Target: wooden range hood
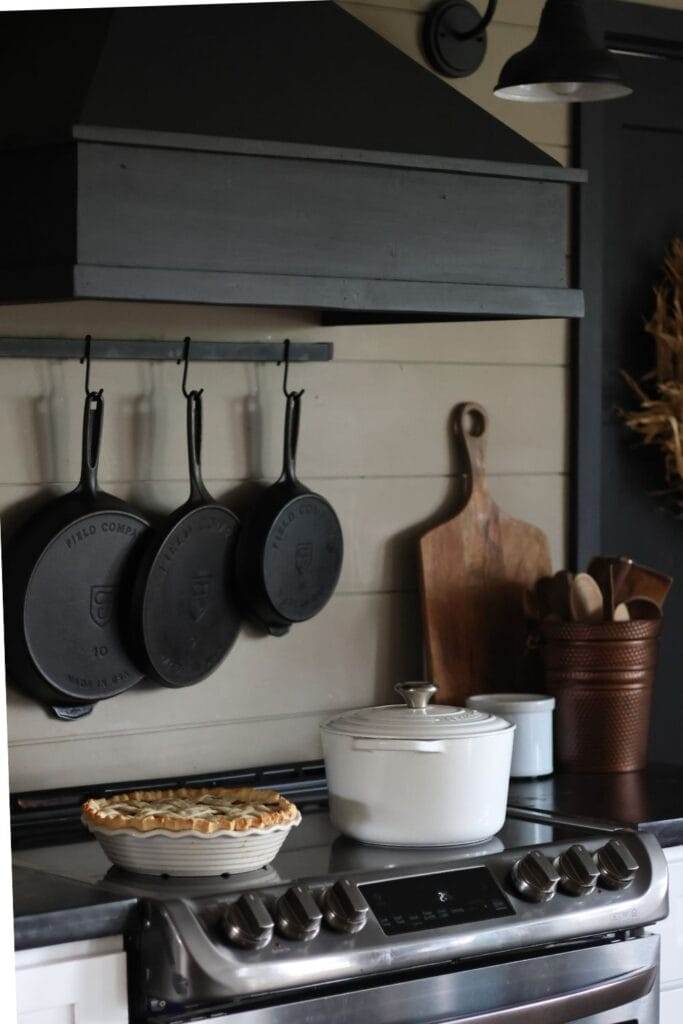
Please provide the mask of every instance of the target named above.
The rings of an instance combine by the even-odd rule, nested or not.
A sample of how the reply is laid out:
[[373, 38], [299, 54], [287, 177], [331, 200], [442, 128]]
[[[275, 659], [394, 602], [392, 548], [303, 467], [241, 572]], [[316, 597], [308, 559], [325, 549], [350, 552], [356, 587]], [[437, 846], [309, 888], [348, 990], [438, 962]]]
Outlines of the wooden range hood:
[[564, 168], [330, 2], [4, 13], [0, 17], [0, 157], [3, 166], [0, 301], [21, 302], [80, 298], [315, 308], [329, 321], [581, 316], [582, 293], [566, 287], [565, 242], [569, 184], [583, 180], [582, 172]]

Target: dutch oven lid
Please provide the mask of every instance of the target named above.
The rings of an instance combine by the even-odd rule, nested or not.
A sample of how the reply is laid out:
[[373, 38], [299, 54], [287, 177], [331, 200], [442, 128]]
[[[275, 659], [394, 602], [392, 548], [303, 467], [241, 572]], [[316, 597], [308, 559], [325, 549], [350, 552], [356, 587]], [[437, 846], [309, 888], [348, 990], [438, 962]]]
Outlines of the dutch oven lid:
[[514, 729], [513, 725], [501, 718], [488, 712], [445, 705], [430, 705], [429, 701], [438, 689], [433, 683], [418, 682], [397, 684], [395, 689], [407, 703], [360, 709], [344, 713], [324, 723], [323, 727], [326, 731], [367, 738], [437, 739], [459, 738]]

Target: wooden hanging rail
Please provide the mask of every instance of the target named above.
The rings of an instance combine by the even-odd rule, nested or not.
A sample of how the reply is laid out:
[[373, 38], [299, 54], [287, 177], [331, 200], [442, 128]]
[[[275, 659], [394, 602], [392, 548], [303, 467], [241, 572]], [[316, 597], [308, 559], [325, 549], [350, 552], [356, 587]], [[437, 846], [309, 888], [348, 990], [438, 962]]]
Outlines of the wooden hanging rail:
[[[192, 361], [237, 362], [279, 362], [283, 360], [285, 352], [284, 342], [234, 341], [205, 341], [192, 339]], [[184, 349], [184, 340], [172, 341], [93, 339], [91, 351], [92, 360], [109, 359], [121, 360], [174, 361], [182, 360]], [[61, 339], [26, 337], [0, 337], [0, 358], [65, 359], [81, 359], [84, 353], [84, 339]], [[289, 346], [289, 362], [323, 362], [333, 360], [333, 344], [325, 342], [291, 342]]]

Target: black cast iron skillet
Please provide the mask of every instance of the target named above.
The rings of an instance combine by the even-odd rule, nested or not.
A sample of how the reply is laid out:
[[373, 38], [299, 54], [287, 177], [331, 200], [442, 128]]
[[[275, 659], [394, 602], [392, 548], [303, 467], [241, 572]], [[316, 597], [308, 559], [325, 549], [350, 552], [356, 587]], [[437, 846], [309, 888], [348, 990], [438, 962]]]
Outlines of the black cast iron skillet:
[[266, 627], [269, 633], [276, 636], [284, 635], [293, 623], [308, 620], [321, 610], [334, 592], [340, 574], [343, 555], [343, 538], [340, 523], [334, 510], [326, 499], [305, 487], [296, 477], [295, 466], [300, 417], [301, 393], [287, 393], [283, 466], [282, 475], [259, 499], [248, 522], [243, 528], [237, 549], [237, 572], [240, 595], [248, 613]]
[[141, 515], [116, 497], [98, 489], [97, 475], [104, 405], [101, 392], [87, 392], [84, 411], [81, 480], [74, 491], [52, 502], [30, 519], [5, 550], [5, 586], [6, 658], [10, 680], [53, 709], [60, 718], [74, 718], [87, 713], [98, 699], [111, 697], [135, 685], [143, 676], [128, 652], [121, 612], [129, 594], [130, 574], [149, 524]]
[[150, 677], [169, 687], [181, 687], [197, 683], [214, 671], [228, 653], [240, 629], [241, 617], [233, 597], [234, 551], [240, 523], [233, 513], [215, 502], [204, 485], [201, 474], [202, 392], [192, 391], [186, 395], [190, 492], [189, 500], [168, 517], [153, 538], [139, 568], [132, 604], [133, 627], [138, 649]]

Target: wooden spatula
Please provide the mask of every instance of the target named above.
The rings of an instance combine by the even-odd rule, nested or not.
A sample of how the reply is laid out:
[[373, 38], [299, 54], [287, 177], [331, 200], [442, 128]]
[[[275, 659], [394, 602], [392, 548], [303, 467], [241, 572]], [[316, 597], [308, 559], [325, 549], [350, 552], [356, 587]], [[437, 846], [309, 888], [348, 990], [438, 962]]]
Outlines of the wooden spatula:
[[422, 606], [427, 666], [430, 678], [439, 685], [439, 701], [460, 704], [472, 693], [523, 687], [522, 668], [526, 639], [523, 597], [525, 589], [532, 589], [539, 578], [552, 573], [547, 539], [539, 528], [512, 518], [503, 513], [489, 495], [483, 470], [488, 419], [483, 407], [471, 402], [457, 406], [454, 417], [456, 442], [467, 482], [463, 503], [455, 516], [422, 536], [419, 547]]
[[602, 622], [604, 617], [604, 603], [603, 594], [600, 587], [594, 578], [586, 573], [579, 573], [574, 578], [571, 584], [569, 600], [569, 605], [572, 622]]

